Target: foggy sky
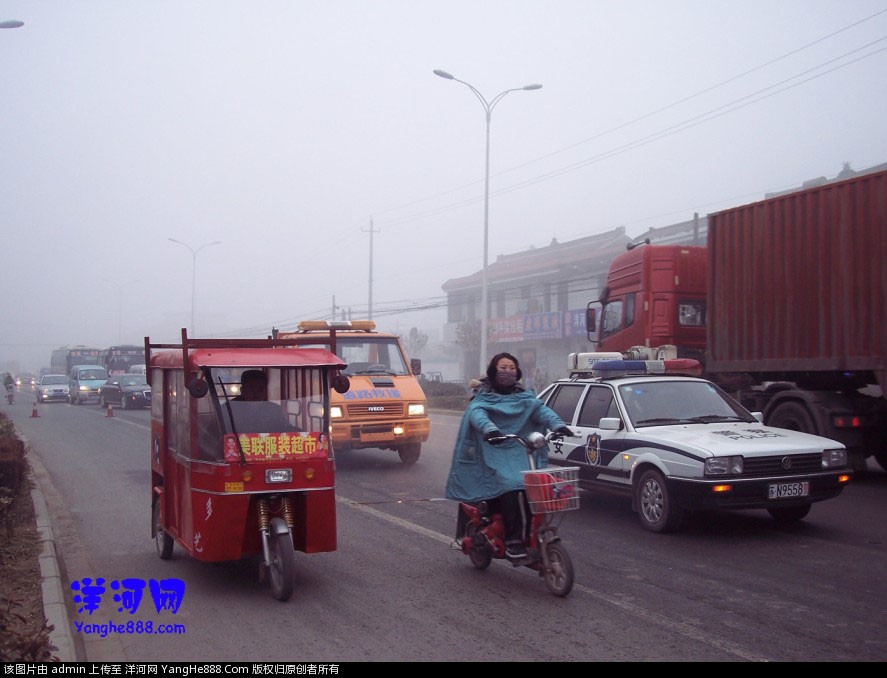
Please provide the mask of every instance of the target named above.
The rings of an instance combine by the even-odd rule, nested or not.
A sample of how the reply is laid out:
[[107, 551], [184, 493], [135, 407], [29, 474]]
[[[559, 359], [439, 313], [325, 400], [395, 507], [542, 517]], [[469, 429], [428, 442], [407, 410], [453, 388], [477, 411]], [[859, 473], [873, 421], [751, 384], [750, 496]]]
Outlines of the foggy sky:
[[22, 28], [0, 30], [0, 220], [3, 236], [0, 366], [11, 359], [36, 372], [62, 344], [110, 345], [175, 340], [191, 318], [192, 253], [169, 237], [202, 249], [196, 257], [196, 328], [198, 336], [261, 336], [302, 319], [329, 316], [333, 302], [364, 318], [369, 305], [371, 246], [373, 315], [380, 327], [405, 334], [416, 324], [433, 336], [446, 319], [443, 311], [406, 312], [445, 303], [441, 284], [482, 268], [485, 112], [467, 86], [432, 75], [439, 68], [475, 86], [489, 101], [501, 91], [541, 82], [542, 90], [512, 92], [498, 103], [491, 116], [490, 258], [624, 227], [629, 236], [747, 202], [820, 176], [834, 177], [848, 161], [855, 170], [887, 162], [887, 51], [887, 1], [875, 0], [462, 1], [262, 1], [3, 0], [0, 20], [21, 19]]

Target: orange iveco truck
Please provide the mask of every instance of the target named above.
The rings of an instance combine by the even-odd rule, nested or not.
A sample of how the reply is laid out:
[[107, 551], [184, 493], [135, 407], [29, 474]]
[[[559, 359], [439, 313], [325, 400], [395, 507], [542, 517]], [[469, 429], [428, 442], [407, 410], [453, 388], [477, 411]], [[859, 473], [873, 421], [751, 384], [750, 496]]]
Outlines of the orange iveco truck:
[[430, 425], [426, 397], [417, 378], [421, 371], [421, 360], [409, 358], [398, 334], [377, 332], [373, 320], [337, 321], [318, 321], [299, 322], [296, 331], [286, 332], [272, 329], [272, 338], [294, 340], [301, 346], [327, 347], [349, 365], [343, 372], [350, 378], [351, 388], [345, 393], [331, 392], [331, 435], [335, 452], [367, 448], [395, 450], [404, 464], [414, 464], [420, 456], [421, 446], [429, 437]]

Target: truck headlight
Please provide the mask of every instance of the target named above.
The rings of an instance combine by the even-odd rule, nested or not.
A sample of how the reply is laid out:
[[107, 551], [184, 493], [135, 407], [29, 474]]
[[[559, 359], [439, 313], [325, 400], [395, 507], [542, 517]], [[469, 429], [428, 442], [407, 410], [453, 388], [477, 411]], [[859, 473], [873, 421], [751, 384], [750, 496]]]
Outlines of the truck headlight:
[[413, 404], [408, 404], [408, 416], [425, 416], [425, 405], [420, 403]]
[[734, 456], [718, 457], [707, 459], [704, 464], [704, 475], [709, 476], [739, 475], [743, 473], [743, 457], [738, 455]]
[[336, 405], [331, 405], [330, 410], [330, 417], [333, 419], [338, 419], [343, 418], [343, 411], [342, 406]]
[[822, 460], [822, 468], [830, 468], [843, 467], [847, 465], [847, 451], [843, 448], [838, 449], [828, 449], [823, 451]]

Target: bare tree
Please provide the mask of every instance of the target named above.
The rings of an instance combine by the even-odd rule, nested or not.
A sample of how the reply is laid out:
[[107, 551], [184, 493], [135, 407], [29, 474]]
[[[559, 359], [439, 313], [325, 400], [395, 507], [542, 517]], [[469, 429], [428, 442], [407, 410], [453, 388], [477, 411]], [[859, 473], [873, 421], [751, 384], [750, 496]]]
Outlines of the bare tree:
[[428, 341], [428, 335], [419, 331], [416, 327], [412, 327], [407, 337], [401, 337], [404, 343], [404, 345], [410, 357], [420, 357], [421, 353]]

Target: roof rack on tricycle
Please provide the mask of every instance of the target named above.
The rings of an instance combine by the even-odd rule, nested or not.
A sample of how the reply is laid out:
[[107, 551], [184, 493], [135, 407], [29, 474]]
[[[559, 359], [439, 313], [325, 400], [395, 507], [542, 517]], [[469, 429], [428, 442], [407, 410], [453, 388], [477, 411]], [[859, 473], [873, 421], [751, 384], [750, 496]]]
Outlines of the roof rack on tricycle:
[[285, 601], [293, 594], [296, 550], [309, 553], [336, 551], [335, 463], [330, 434], [330, 387], [345, 393], [350, 383], [341, 372], [347, 365], [333, 353], [321, 348], [299, 348], [289, 339], [193, 339], [182, 329], [181, 344], [152, 343], [145, 337], [145, 362], [152, 391], [151, 436], [152, 531], [160, 559], [170, 559], [175, 543], [197, 560], [215, 562], [260, 556], [259, 579], [269, 578], [273, 597]]

